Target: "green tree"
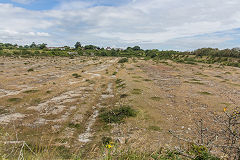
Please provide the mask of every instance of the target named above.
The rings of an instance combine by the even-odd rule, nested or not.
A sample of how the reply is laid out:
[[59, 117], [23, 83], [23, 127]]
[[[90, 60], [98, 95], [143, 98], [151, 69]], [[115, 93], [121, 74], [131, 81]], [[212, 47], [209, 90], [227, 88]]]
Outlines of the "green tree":
[[76, 42], [75, 46], [74, 44], [75, 48], [76, 49], [81, 48], [81, 43], [80, 42]]
[[47, 44], [43, 43], [44, 44], [39, 44], [39, 48], [42, 49], [46, 48]]
[[132, 49], [135, 51], [138, 51], [142, 49], [138, 46], [134, 46]]
[[37, 48], [37, 44], [36, 46], [35, 42], [32, 42], [32, 45], [31, 43], [30, 48]]

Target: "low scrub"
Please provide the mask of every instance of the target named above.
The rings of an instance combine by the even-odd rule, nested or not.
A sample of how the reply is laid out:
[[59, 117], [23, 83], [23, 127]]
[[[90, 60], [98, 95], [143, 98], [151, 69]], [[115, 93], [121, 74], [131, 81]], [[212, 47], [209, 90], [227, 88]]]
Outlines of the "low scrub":
[[119, 60], [118, 63], [124, 63], [128, 62], [128, 58], [123, 58]]
[[100, 114], [100, 116], [101, 120], [105, 122], [106, 123], [119, 123], [124, 122], [124, 119], [128, 117], [135, 117], [137, 115], [137, 111], [133, 109], [129, 106], [122, 106], [122, 107], [115, 109], [109, 110], [111, 111], [106, 111]]

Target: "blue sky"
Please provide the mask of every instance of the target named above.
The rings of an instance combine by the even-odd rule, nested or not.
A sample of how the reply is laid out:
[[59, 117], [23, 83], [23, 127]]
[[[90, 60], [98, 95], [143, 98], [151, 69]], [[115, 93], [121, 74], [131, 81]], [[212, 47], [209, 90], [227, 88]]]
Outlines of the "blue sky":
[[[0, 3], [9, 3], [14, 5], [18, 7], [20, 7], [31, 10], [46, 10], [55, 9], [53, 8], [57, 6], [62, 2], [64, 2], [64, 0], [0, 0]], [[92, 6], [118, 6], [126, 3], [130, 1], [127, 0], [80, 0], [83, 2], [94, 2], [94, 5]], [[71, 2], [71, 0], [69, 0], [65, 2]]]
[[59, 46], [66, 45], [73, 46], [76, 41], [80, 41], [83, 44], [93, 44], [102, 47], [119, 47], [124, 48], [128, 46], [140, 45], [143, 49], [152, 49], [154, 48], [166, 50], [174, 49], [175, 50], [191, 50], [203, 47], [226, 48], [240, 47], [240, 12], [238, 8], [240, 5], [240, 0], [200, 0], [141, 0], [0, 0], [0, 42], [7, 42], [21, 44], [29, 44], [33, 42], [40, 43], [46, 43], [50, 46]]

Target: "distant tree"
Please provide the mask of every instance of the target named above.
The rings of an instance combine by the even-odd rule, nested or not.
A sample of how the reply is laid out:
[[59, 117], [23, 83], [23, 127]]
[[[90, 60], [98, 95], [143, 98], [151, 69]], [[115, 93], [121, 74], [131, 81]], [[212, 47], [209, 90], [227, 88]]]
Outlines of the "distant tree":
[[31, 43], [30, 48], [37, 48], [37, 44], [36, 46], [35, 42], [32, 42], [32, 45]]
[[98, 49], [99, 47], [92, 45], [87, 45], [83, 48], [87, 50], [94, 49]]
[[107, 55], [106, 51], [101, 51], [100, 56], [107, 56]]
[[76, 42], [75, 47], [75, 49], [81, 48], [81, 43], [80, 42]]
[[126, 51], [127, 50], [131, 50], [132, 48], [131, 47], [127, 47]]
[[41, 44], [39, 44], [39, 48], [42, 49], [46, 48], [47, 44], [43, 43]]
[[64, 46], [65, 50], [69, 50], [71, 48], [68, 46]]
[[138, 46], [136, 46], [132, 48], [134, 51], [138, 51], [142, 49]]
[[24, 48], [28, 49], [30, 47], [27, 45], [25, 45]]

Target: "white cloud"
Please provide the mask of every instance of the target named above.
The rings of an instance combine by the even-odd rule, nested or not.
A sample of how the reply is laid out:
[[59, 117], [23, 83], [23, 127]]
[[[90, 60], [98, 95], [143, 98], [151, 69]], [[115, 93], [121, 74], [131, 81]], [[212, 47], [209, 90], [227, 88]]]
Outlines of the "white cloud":
[[[166, 44], [171, 45], [175, 45], [183, 43], [188, 40], [190, 48], [195, 47], [195, 43], [191, 45], [191, 39], [200, 44], [208, 43], [216, 46], [230, 40], [230, 38], [222, 38], [221, 41], [213, 37], [196, 39], [196, 36], [204, 34], [211, 34], [215, 32], [222, 32], [235, 29], [240, 27], [240, 11], [238, 7], [240, 4], [240, 0], [200, 0], [147, 0], [132, 0], [124, 5], [118, 6], [99, 6], [93, 2], [79, 1], [62, 1], [59, 5], [54, 7], [54, 9], [45, 11], [32, 11], [6, 4], [0, 4], [0, 22], [0, 39], [9, 36], [9, 40], [14, 41], [14, 35], [16, 39], [25, 39], [25, 41], [32, 41], [40, 37], [39, 40], [45, 40], [49, 42], [53, 45], [58, 44], [72, 44], [77, 40], [88, 43], [90, 42], [101, 45], [116, 45], [116, 46], [139, 43], [146, 47]], [[2, 32], [4, 29], [5, 33]]]

